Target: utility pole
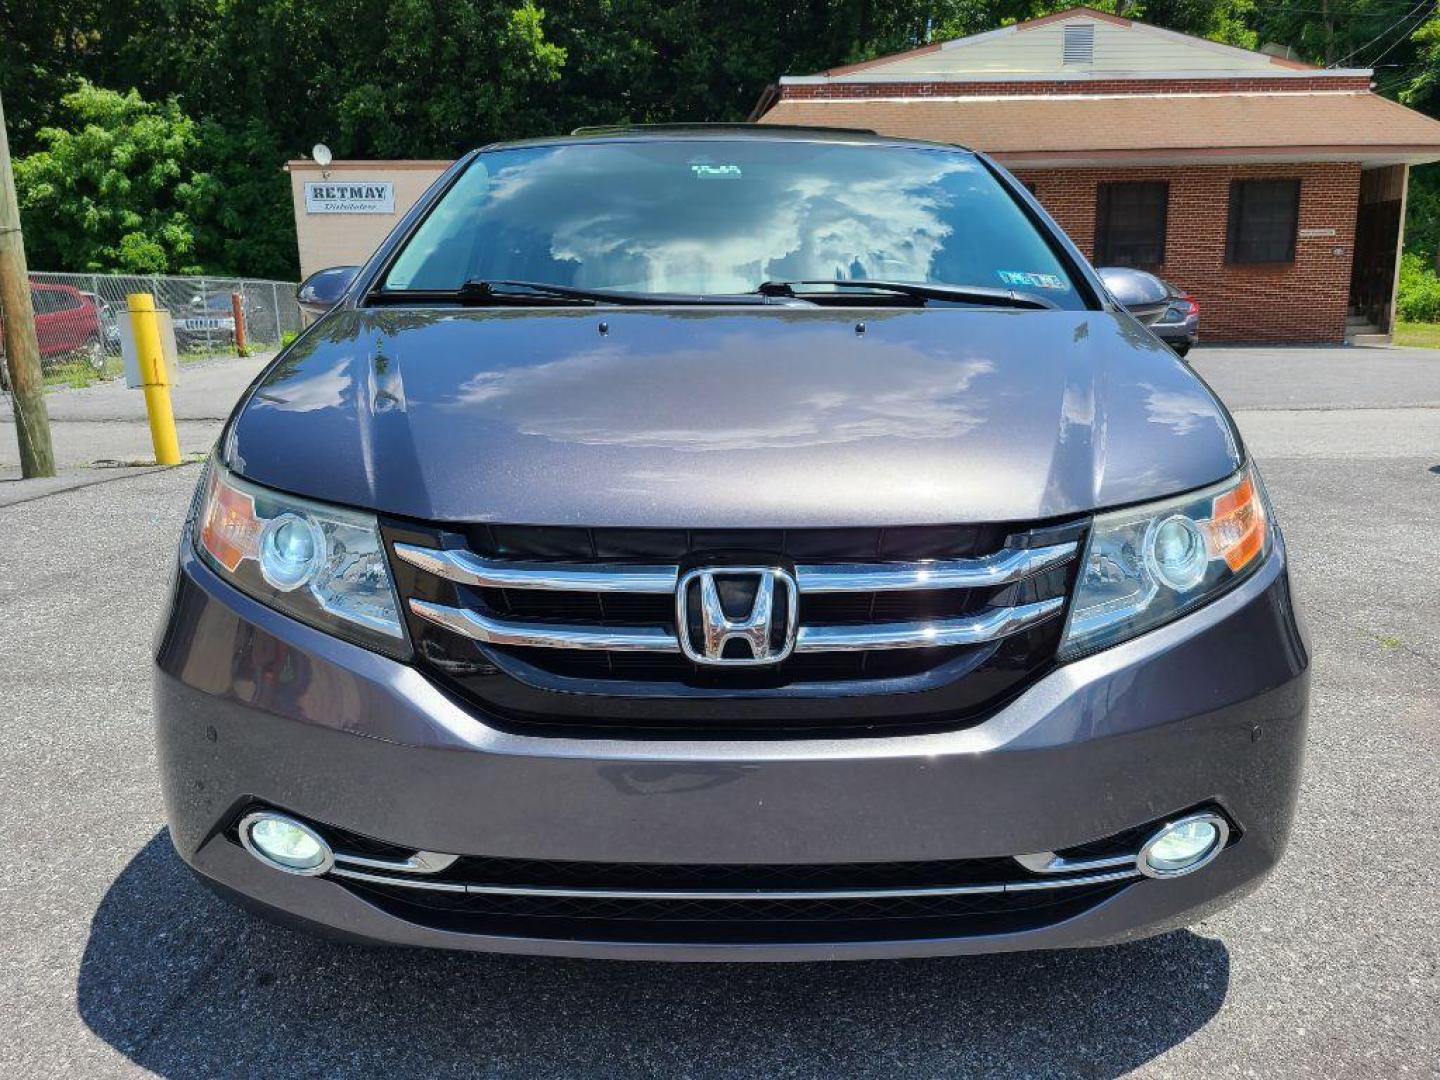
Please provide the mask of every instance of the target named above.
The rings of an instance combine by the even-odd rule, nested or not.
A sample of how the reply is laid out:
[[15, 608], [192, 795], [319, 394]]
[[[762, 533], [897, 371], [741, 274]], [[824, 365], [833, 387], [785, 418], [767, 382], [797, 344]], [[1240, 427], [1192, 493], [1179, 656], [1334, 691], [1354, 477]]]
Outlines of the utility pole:
[[3, 109], [0, 103], [0, 313], [22, 474], [25, 478], [55, 476], [54, 455], [46, 406], [22, 234]]
[[1334, 62], [1334, 39], [1335, 35], [1333, 22], [1330, 17], [1329, 6], [1329, 0], [1321, 0], [1320, 10], [1322, 23], [1325, 32], [1323, 58], [1324, 66], [1328, 68]]

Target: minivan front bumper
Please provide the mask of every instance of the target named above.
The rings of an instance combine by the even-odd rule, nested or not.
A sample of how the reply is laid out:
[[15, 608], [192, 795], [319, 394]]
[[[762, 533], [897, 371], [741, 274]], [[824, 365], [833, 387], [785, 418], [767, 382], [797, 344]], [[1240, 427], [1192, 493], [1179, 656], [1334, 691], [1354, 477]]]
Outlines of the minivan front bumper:
[[[1057, 668], [983, 722], [959, 730], [917, 735], [761, 741], [637, 740], [538, 737], [501, 730], [410, 667], [304, 626], [241, 595], [198, 561], [186, 535], [169, 613], [158, 646], [154, 701], [170, 834], [182, 858], [209, 884], [266, 913], [314, 929], [371, 942], [541, 954], [681, 960], [803, 960], [952, 954], [1120, 942], [1192, 923], [1252, 890], [1279, 859], [1287, 839], [1297, 793], [1306, 715], [1309, 658], [1291, 598], [1282, 540], [1256, 574], [1208, 606], [1129, 642]], [[315, 824], [406, 848], [487, 858], [613, 864], [851, 864], [983, 859], [1074, 848], [1201, 805], [1219, 809], [1240, 837], [1200, 872], [1169, 880], [1134, 878], [1078, 913], [1030, 929], [950, 935], [786, 940], [783, 933], [753, 942], [670, 938], [663, 923], [626, 936], [474, 933], [409, 919], [335, 878], [283, 874], [252, 857], [234, 839], [235, 820], [256, 805], [276, 807]]]

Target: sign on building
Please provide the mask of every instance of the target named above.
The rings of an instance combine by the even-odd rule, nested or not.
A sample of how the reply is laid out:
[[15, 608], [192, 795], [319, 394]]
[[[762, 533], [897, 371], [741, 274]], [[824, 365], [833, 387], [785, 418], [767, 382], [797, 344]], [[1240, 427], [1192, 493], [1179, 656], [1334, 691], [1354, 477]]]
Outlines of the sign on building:
[[395, 194], [394, 183], [390, 181], [306, 181], [304, 185], [307, 214], [395, 214]]

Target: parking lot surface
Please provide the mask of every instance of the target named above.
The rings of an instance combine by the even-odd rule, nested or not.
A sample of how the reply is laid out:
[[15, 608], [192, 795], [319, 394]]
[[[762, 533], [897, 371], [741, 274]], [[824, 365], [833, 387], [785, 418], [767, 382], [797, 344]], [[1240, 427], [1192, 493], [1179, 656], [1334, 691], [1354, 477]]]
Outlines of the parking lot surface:
[[1249, 901], [1187, 931], [1104, 950], [959, 959], [788, 966], [675, 966], [457, 955], [336, 945], [277, 928], [231, 908], [194, 882], [173, 854], [163, 828], [150, 726], [149, 645], [196, 466], [146, 473], [0, 507], [0, 723], [0, 845], [6, 864], [0, 883], [0, 1076], [328, 1076], [1027, 1076], [1435, 1076], [1440, 1068], [1440, 829], [1440, 437], [1440, 354], [1346, 350], [1203, 350], [1195, 365], [1231, 403], [1260, 461], [1287, 536], [1315, 653], [1307, 774], [1291, 849], [1275, 874]]
[[[154, 460], [142, 390], [127, 388], [121, 380], [110, 380], [87, 387], [52, 390], [46, 397], [57, 466], [62, 473], [105, 463], [109, 469], [131, 462]], [[218, 358], [183, 364], [171, 394], [180, 448], [185, 455], [205, 452], [212, 445], [226, 416], [242, 391], [274, 354], [261, 353], [245, 358]], [[0, 395], [0, 481], [12, 480], [20, 475], [12, 411], [7, 397]], [[0, 505], [15, 499], [0, 489]], [[64, 478], [57, 486], [69, 486]]]

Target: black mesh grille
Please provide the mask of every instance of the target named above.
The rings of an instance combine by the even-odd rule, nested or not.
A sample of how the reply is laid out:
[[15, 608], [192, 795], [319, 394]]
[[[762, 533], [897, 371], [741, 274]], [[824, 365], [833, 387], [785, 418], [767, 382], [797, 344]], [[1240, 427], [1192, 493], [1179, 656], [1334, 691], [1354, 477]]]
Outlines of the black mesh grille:
[[1037, 929], [1080, 914], [1126, 888], [1125, 882], [1051, 890], [918, 897], [805, 900], [747, 899], [742, 900], [503, 896], [488, 894], [424, 893], [408, 888], [352, 882], [347, 887], [391, 914], [419, 924], [465, 933], [590, 940], [715, 943], [806, 942], [908, 939], [926, 937], [963, 937]]
[[[859, 899], [784, 900], [673, 899], [548, 897], [436, 893], [356, 882], [348, 887], [410, 920], [480, 933], [493, 932], [569, 937], [588, 932], [602, 940], [617, 936], [666, 941], [678, 934], [688, 940], [763, 940], [795, 936], [801, 940], [961, 935], [1036, 928], [1076, 914], [1117, 893], [1124, 883], [1030, 892]], [[640, 924], [627, 929], [616, 924]]]
[[[508, 589], [478, 589], [473, 592], [486, 610], [507, 618], [568, 623], [653, 626], [672, 622], [676, 614], [674, 597], [658, 595], [638, 595]], [[985, 605], [976, 590], [929, 590], [908, 592], [827, 594], [800, 596], [799, 618], [802, 625], [821, 625], [908, 621], [961, 616], [974, 613]]]
[[875, 863], [817, 864], [698, 864], [614, 863], [462, 857], [445, 870], [445, 879], [473, 884], [551, 887], [616, 888], [640, 890], [738, 889], [764, 891], [805, 890], [832, 888], [885, 888], [987, 884], [1031, 876], [1010, 857]]
[[853, 560], [895, 561], [973, 557], [1001, 547], [1009, 528], [1002, 525], [949, 525], [878, 528], [693, 530], [577, 528], [481, 524], [463, 530], [469, 548], [480, 555], [517, 560], [594, 560], [668, 563], [749, 552], [781, 557], [797, 562]]
[[572, 678], [676, 682], [698, 687], [758, 688], [799, 683], [911, 677], [931, 670], [947, 659], [963, 655], [967, 650], [957, 648], [896, 650], [870, 653], [819, 653], [794, 655], [776, 668], [748, 670], [722, 670], [695, 664], [679, 654], [566, 651], [537, 648], [506, 648], [505, 656], [548, 672]]
[[1102, 839], [1057, 851], [1056, 854], [1065, 859], [1079, 861], [1136, 853], [1157, 829], [1157, 823], [1148, 823]]

